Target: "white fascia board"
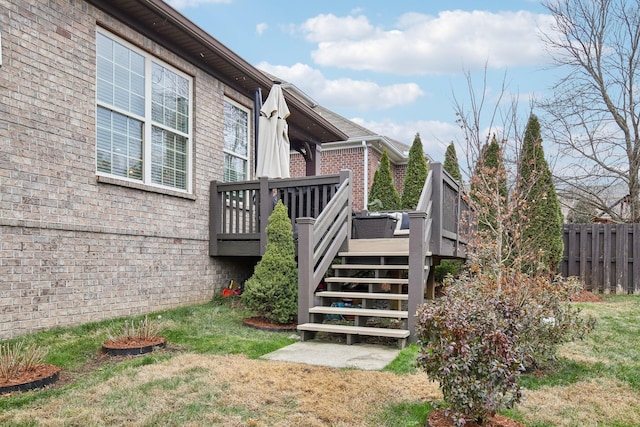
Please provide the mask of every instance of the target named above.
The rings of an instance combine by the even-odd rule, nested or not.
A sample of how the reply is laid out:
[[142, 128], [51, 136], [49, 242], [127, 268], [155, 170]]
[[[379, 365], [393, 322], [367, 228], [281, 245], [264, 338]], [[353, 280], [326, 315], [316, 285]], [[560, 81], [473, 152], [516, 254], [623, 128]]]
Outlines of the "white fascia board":
[[325, 143], [321, 144], [321, 151], [328, 151], [353, 148], [362, 148], [362, 141], [366, 142], [369, 147], [381, 152], [386, 147], [390, 160], [395, 164], [402, 164], [407, 162], [408, 158], [408, 153], [401, 152], [385, 137], [374, 135], [376, 136], [354, 137], [344, 141]]

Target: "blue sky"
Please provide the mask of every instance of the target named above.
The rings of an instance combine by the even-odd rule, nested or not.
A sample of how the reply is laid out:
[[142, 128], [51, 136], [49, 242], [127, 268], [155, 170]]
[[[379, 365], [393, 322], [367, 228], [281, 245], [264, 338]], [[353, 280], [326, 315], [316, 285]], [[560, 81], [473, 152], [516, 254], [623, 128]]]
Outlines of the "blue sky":
[[461, 141], [462, 135], [455, 123], [453, 97], [466, 103], [468, 90], [464, 71], [471, 73], [475, 89], [481, 89], [485, 65], [488, 69], [487, 92], [489, 101], [498, 93], [505, 77], [509, 94], [517, 97], [527, 113], [530, 97], [544, 98], [554, 81], [554, 71], [549, 68], [550, 60], [538, 36], [539, 28], [547, 31], [552, 20], [538, 0], [468, 0], [436, 1], [414, 0], [388, 1], [370, 0], [366, 1], [332, 0], [321, 1], [189, 0], [167, 0], [170, 4], [203, 29], [255, 66], [293, 83], [318, 103], [382, 135], [388, 136], [410, 145], [418, 131], [426, 151], [437, 161], [442, 161], [447, 143]]

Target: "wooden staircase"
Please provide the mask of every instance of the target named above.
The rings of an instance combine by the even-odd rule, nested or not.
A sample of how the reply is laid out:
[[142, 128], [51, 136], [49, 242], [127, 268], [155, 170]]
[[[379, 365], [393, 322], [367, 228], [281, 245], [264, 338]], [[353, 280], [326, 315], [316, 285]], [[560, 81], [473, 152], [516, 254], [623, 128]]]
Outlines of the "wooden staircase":
[[[408, 306], [409, 239], [405, 237], [389, 239], [356, 239], [349, 242], [349, 250], [337, 253], [340, 262], [336, 262], [331, 266], [332, 275], [324, 279], [325, 289], [320, 288], [314, 293], [314, 300], [309, 309], [309, 322], [298, 325], [302, 340], [313, 339], [317, 333], [336, 334], [346, 337], [346, 344], [352, 344], [358, 342], [365, 336], [395, 339], [399, 348], [403, 349], [410, 335]], [[428, 276], [431, 258], [427, 256], [425, 264], [425, 277]]]

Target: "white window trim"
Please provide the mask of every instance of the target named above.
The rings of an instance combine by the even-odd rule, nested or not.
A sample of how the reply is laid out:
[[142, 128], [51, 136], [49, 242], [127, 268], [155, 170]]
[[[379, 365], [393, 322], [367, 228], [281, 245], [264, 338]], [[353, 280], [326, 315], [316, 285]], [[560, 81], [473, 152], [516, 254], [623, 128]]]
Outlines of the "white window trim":
[[[252, 118], [252, 113], [250, 109], [234, 100], [230, 98], [225, 96], [223, 101], [229, 103], [241, 110], [247, 113], [247, 155], [245, 156], [239, 154], [230, 150], [226, 149], [224, 146], [224, 140], [223, 143], [223, 153], [245, 160], [247, 167], [246, 180], [251, 180], [253, 175], [253, 169], [251, 166], [250, 161], [252, 149]], [[223, 180], [224, 178], [224, 166], [223, 164]], [[223, 121], [226, 119], [223, 117]]]
[[[103, 103], [98, 100], [97, 90], [95, 91], [96, 121], [96, 132], [95, 159], [97, 159], [97, 108], [102, 107], [110, 110], [141, 121], [143, 125], [143, 161], [144, 171], [142, 181], [98, 171], [96, 161], [94, 166], [99, 182], [101, 176], [106, 178], [129, 182], [134, 184], [157, 188], [187, 194], [193, 194], [193, 77], [179, 70], [152, 54], [139, 48], [118, 36], [102, 28], [98, 27], [95, 31], [123, 45], [144, 57], [145, 63], [145, 117], [141, 117], [131, 112], [125, 111], [113, 105]], [[188, 132], [184, 133], [178, 130], [167, 127], [160, 123], [152, 122], [152, 65], [155, 62], [187, 80], [189, 84], [188, 127]], [[151, 179], [151, 162], [152, 126], [167, 130], [187, 138], [186, 189], [179, 188], [153, 183]], [[96, 45], [96, 73], [94, 77], [97, 86], [97, 41]]]

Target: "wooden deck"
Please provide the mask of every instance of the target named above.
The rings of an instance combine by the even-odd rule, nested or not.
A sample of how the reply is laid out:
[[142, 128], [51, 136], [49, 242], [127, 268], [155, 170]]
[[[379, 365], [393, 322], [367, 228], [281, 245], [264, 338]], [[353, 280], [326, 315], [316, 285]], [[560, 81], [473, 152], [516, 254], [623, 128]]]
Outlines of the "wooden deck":
[[[415, 339], [415, 316], [404, 317], [404, 312], [414, 313], [427, 294], [433, 295], [432, 267], [444, 258], [465, 258], [468, 217], [469, 209], [462, 197], [460, 184], [444, 171], [442, 163], [432, 163], [416, 208], [405, 212], [409, 223], [404, 235], [390, 238], [356, 239], [352, 237], [391, 236], [396, 230], [385, 229], [380, 233], [360, 233], [363, 218], [383, 215], [358, 216], [353, 210], [353, 180], [350, 171], [343, 171], [338, 175], [274, 180], [262, 179], [241, 183], [211, 183], [210, 212], [210, 237], [209, 248], [211, 256], [262, 256], [266, 248], [266, 226], [275, 201], [279, 199], [287, 206], [295, 234], [298, 265], [298, 324], [310, 324], [300, 329], [307, 338], [326, 326], [315, 326], [315, 321], [326, 314], [321, 310], [335, 312], [335, 308], [324, 308], [327, 304], [316, 304], [316, 298], [342, 298], [315, 292], [322, 279], [331, 285], [330, 291], [341, 291], [344, 285], [368, 286], [368, 296], [363, 300], [378, 299], [396, 301], [401, 293], [408, 309], [393, 315], [404, 319], [407, 324], [403, 332], [394, 332], [402, 345], [409, 334]], [[356, 342], [357, 336], [367, 334], [383, 336], [389, 332], [359, 326], [340, 330], [349, 337], [348, 341]], [[344, 270], [333, 277], [325, 277], [336, 257], [342, 257], [342, 262], [335, 265], [335, 270]], [[379, 294], [380, 285], [391, 285], [398, 293]], [[364, 271], [364, 275], [356, 277], [357, 270]], [[342, 310], [354, 310], [343, 306]], [[389, 314], [383, 311], [377, 314]]]

